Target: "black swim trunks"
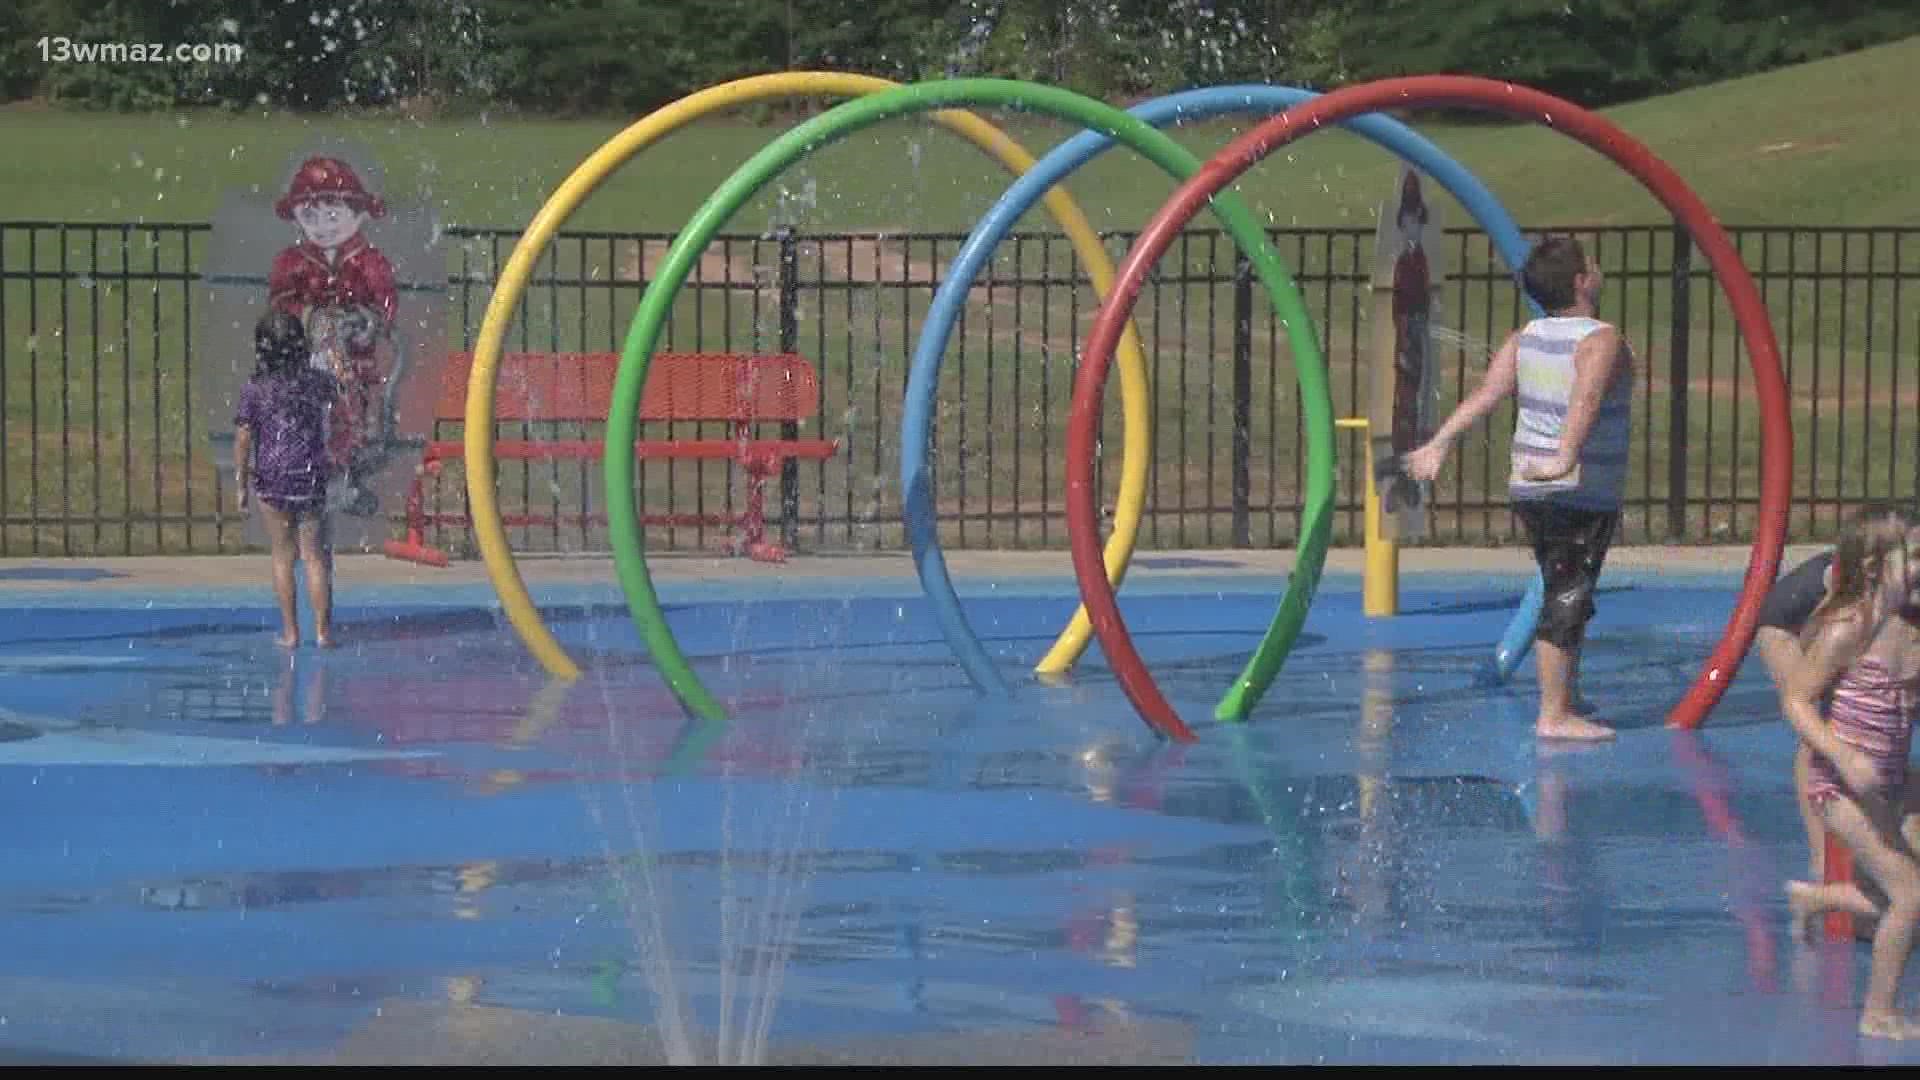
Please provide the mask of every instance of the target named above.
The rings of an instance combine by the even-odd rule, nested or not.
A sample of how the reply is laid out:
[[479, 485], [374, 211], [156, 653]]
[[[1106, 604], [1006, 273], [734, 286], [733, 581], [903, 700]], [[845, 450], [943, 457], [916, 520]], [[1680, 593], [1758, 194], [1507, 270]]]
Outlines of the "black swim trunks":
[[1567, 649], [1581, 641], [1585, 625], [1596, 612], [1593, 597], [1608, 550], [1621, 517], [1620, 511], [1572, 507], [1544, 499], [1517, 500], [1511, 505], [1528, 533], [1544, 584], [1544, 599], [1534, 638]]

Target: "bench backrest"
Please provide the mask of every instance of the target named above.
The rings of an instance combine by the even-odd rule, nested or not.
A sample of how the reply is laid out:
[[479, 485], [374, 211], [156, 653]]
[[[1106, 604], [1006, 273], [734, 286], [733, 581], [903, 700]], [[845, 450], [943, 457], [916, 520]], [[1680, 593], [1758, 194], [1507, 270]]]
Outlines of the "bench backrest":
[[[817, 373], [804, 357], [792, 354], [662, 353], [653, 356], [641, 402], [640, 421], [797, 421], [813, 418], [820, 408]], [[503, 353], [499, 366], [494, 407], [496, 421], [603, 422], [608, 414], [619, 361], [618, 353]], [[439, 420], [463, 420], [472, 353], [453, 353], [446, 360], [436, 415]]]

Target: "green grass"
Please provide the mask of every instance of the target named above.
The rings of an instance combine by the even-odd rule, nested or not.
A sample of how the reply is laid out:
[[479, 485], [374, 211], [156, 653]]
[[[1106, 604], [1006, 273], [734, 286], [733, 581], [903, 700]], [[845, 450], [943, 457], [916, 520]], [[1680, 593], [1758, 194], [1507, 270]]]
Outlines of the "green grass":
[[[5, 551], [142, 551], [181, 546], [234, 548], [242, 541], [208, 461], [185, 423], [189, 367], [208, 345], [183, 318], [182, 285], [112, 281], [122, 256], [42, 232], [31, 266], [104, 271], [78, 284], [0, 282], [5, 438]], [[8, 219], [202, 221], [235, 185], [272, 184], [320, 137], [358, 139], [383, 156], [388, 198], [430, 197], [448, 223], [518, 228], [576, 162], [622, 125], [612, 121], [304, 119], [215, 116], [130, 117], [15, 108], [4, 116], [11, 153], [0, 160]], [[1917, 221], [1906, 189], [1915, 127], [1897, 106], [1920, 39], [1607, 111], [1676, 168], [1723, 221], [1735, 225], [1901, 225]], [[1765, 289], [1796, 404], [1796, 490], [1858, 496], [1909, 491], [1915, 474], [1913, 327], [1897, 278], [1920, 273], [1920, 247], [1779, 235], [1750, 239], [1742, 255]], [[972, 305], [944, 366], [935, 459], [949, 545], [991, 543], [1056, 546], [1062, 542], [1060, 466], [1074, 355], [1097, 305], [1089, 289], [1001, 287]], [[899, 546], [897, 402], [936, 274], [958, 244], [893, 243], [894, 262], [861, 267], [851, 246], [805, 246], [800, 275], [844, 284], [804, 293], [800, 346], [823, 370], [822, 432], [849, 441], [846, 458], [801, 472], [802, 514], [853, 515], [859, 523], [801, 534], [811, 546]], [[821, 150], [729, 224], [729, 233], [752, 233], [779, 215], [807, 231], [964, 232], [1005, 186], [993, 163], [926, 122], [897, 120]], [[1160, 284], [1137, 312], [1151, 350], [1159, 437], [1145, 543], [1156, 548], [1226, 541], [1230, 290]], [[1661, 223], [1663, 209], [1594, 154], [1539, 127], [1415, 120], [1419, 128], [1480, 174], [1525, 225]], [[1758, 448], [1752, 381], [1719, 294], [1696, 256], [1687, 478], [1692, 493], [1755, 495]], [[637, 232], [673, 232], [717, 183], [782, 128], [717, 116], [636, 159], [599, 190], [570, 226]], [[1289, 148], [1249, 173], [1240, 191], [1274, 225], [1371, 227], [1371, 207], [1390, 186], [1397, 163], [1361, 139], [1332, 131]], [[1617, 273], [1607, 312], [1628, 326], [1652, 373], [1637, 421], [1634, 497], [1666, 496], [1671, 307], [1664, 239], [1644, 234], [1602, 258], [1651, 278]], [[1290, 362], [1257, 290], [1252, 493], [1256, 504], [1288, 505], [1300, 486], [1299, 411]], [[743, 284], [772, 265], [771, 245], [740, 243], [731, 273], [742, 287], [678, 299], [667, 347], [769, 347], [776, 335], [773, 300]], [[535, 279], [509, 347], [617, 347], [640, 295], [637, 282], [583, 297]], [[1137, 229], [1175, 185], [1122, 151], [1085, 168], [1069, 185], [1101, 229]], [[1366, 340], [1350, 283], [1307, 280], [1306, 295], [1329, 360], [1337, 411], [1360, 411], [1355, 350]], [[598, 504], [598, 469], [570, 465], [502, 468], [504, 508]], [[1516, 317], [1509, 289], [1453, 284], [1442, 323], [1479, 341], [1496, 341]], [[1442, 490], [1467, 499], [1503, 496], [1506, 416], [1470, 443]], [[729, 499], [727, 469], [643, 466], [643, 505]], [[1280, 244], [1303, 279], [1349, 273], [1371, 248], [1363, 236], [1357, 248]], [[566, 247], [557, 272], [606, 281], [631, 256], [607, 240]], [[1068, 266], [1066, 244], [1003, 245], [995, 267], [1031, 275]], [[1694, 511], [1689, 536], [1748, 535], [1752, 507], [1735, 502]], [[1506, 536], [1505, 514], [1473, 510], [1437, 519], [1439, 535], [1472, 540]], [[1062, 124], [997, 115], [1036, 155], [1071, 133]], [[1483, 359], [1443, 349], [1443, 409]], [[1214, 122], [1176, 135], [1203, 156], [1249, 125]], [[1255, 543], [1291, 543], [1291, 513], [1255, 513]], [[17, 524], [37, 492], [41, 507], [68, 505], [77, 520], [65, 526]], [[476, 324], [487, 295], [482, 284], [450, 313], [450, 340]], [[575, 546], [581, 541], [530, 528], [513, 532], [516, 551]], [[1768, 280], [1788, 270], [1872, 270], [1878, 280]], [[1342, 437], [1341, 499], [1353, 502], [1361, 486], [1352, 439]], [[181, 269], [179, 250], [134, 251], [130, 266]], [[30, 264], [23, 235], [15, 230], [0, 260], [15, 275]], [[1665, 536], [1665, 510], [1653, 508], [1628, 527], [1642, 537]], [[1188, 255], [1193, 268], [1224, 271], [1230, 244]], [[1795, 518], [1797, 536], [1820, 531], [1831, 514], [1808, 505]], [[652, 541], [670, 547], [700, 542], [690, 530], [659, 528]], [[1108, 390], [1109, 449], [1117, 443], [1117, 390]], [[1338, 520], [1341, 543], [1358, 538], [1357, 513]], [[128, 528], [121, 519], [158, 513], [172, 520]], [[1020, 227], [1052, 231], [1037, 210]], [[458, 505], [458, 469], [441, 486]]]
[[[0, 159], [0, 194], [8, 219], [205, 221], [227, 189], [277, 185], [298, 152], [322, 138], [357, 139], [385, 161], [390, 200], [430, 199], [449, 223], [510, 228], [526, 222], [555, 185], [593, 149], [636, 117], [577, 120], [466, 117], [436, 120], [193, 113], [127, 116], [15, 107], [4, 115], [9, 153]], [[1920, 37], [1851, 54], [1605, 110], [1604, 114], [1668, 161], [1724, 221], [1735, 223], [1920, 224], [1909, 189], [1915, 162], [1915, 126], [1903, 104], [1920, 56]], [[920, 118], [889, 121], [819, 151], [783, 180], [796, 195], [813, 186], [802, 220], [814, 229], [964, 230], [1003, 188], [1004, 177], [991, 160]], [[1661, 207], [1591, 152], [1539, 126], [1441, 122], [1415, 115], [1409, 121], [1482, 177], [1521, 221], [1535, 225], [1663, 221]], [[673, 232], [730, 172], [784, 128], [735, 116], [706, 119], [635, 158], [594, 195], [574, 221], [580, 227]], [[1390, 156], [1353, 135], [1332, 131], [1293, 145], [1251, 171], [1241, 185], [1250, 201], [1278, 225], [1341, 225], [1367, 222], [1397, 168]], [[1158, 171], [1124, 150], [1088, 166], [1068, 185], [1101, 228], [1137, 229], [1173, 187]], [[990, 114], [1038, 155], [1074, 130], [1048, 119]], [[1252, 122], [1221, 121], [1181, 129], [1179, 139], [1204, 156]], [[767, 197], [738, 221], [745, 230], [761, 229], [778, 200]]]

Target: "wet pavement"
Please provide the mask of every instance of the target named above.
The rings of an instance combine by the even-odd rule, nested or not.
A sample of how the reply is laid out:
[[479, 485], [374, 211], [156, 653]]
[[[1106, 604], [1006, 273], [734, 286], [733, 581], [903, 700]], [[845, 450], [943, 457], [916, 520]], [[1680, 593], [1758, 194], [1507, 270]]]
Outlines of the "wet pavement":
[[895, 588], [820, 573], [773, 590], [685, 583], [665, 593], [679, 640], [734, 716], [725, 724], [689, 722], [652, 668], [612, 584], [581, 581], [535, 591], [586, 677], [550, 684], [473, 585], [342, 589], [341, 650], [278, 651], [263, 589], [213, 597], [195, 586], [105, 595], [85, 576], [0, 594], [0, 772], [11, 856], [0, 863], [0, 1045], [15, 1054], [163, 1061], [621, 1062], [626, 1061], [1456, 1063], [1864, 1063], [1920, 1061], [1920, 1051], [1854, 1035], [1866, 947], [1797, 948], [1787, 940], [1781, 882], [1805, 870], [1806, 850], [1789, 793], [1790, 736], [1757, 660], [1749, 662], [1699, 736], [1662, 728], [1731, 612], [1738, 574], [1610, 574], [1586, 663], [1587, 694], [1623, 732], [1615, 745], [1541, 751], [1531, 736], [1532, 674], [1493, 688], [1478, 676], [1525, 583], [1516, 573], [1408, 574], [1398, 618], [1365, 620], [1355, 579], [1330, 576], [1294, 655], [1249, 725], [1215, 724], [1210, 710], [1270, 618], [1280, 579], [1182, 563], [1192, 573], [1131, 578], [1122, 602], [1142, 653], [1201, 741], [1181, 748], [1149, 734], [1093, 650], [1067, 685], [1041, 686], [1028, 673], [1078, 599], [1059, 575], [969, 591], [969, 612], [1019, 690], [1010, 702], [975, 696], [920, 601]]

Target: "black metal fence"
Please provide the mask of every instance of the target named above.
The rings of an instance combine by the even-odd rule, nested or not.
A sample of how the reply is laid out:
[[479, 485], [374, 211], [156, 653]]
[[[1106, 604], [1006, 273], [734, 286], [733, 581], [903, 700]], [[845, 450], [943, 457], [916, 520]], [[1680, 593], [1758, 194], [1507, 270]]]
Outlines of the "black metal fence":
[[[0, 223], [0, 557], [240, 551], [246, 532], [199, 429], [192, 365], [204, 360], [194, 306], [207, 225]], [[807, 355], [820, 371], [824, 407], [812, 430], [843, 441], [838, 458], [790, 467], [770, 512], [803, 551], [897, 549], [906, 543], [900, 521], [898, 423], [910, 358], [934, 293], [965, 237], [958, 234], [804, 234], [781, 232], [718, 239], [678, 298], [663, 347], [712, 351], [791, 350]], [[1296, 536], [1306, 455], [1289, 341], [1229, 237], [1199, 228], [1181, 235], [1141, 297], [1136, 316], [1152, 380], [1155, 439], [1143, 547], [1289, 546]], [[1920, 242], [1909, 228], [1742, 227], [1729, 230], [1767, 300], [1792, 391], [1795, 426], [1794, 538], [1828, 538], [1847, 507], [1867, 499], [1920, 497], [1920, 331], [1909, 295], [1920, 274]], [[942, 369], [933, 461], [944, 542], [952, 547], [1056, 547], [1064, 545], [1063, 443], [1077, 353], [1099, 304], [1064, 237], [1038, 233], [1010, 236], [971, 291]], [[1658, 224], [1574, 229], [1608, 274], [1603, 315], [1623, 327], [1638, 352], [1635, 452], [1623, 542], [1744, 541], [1752, 536], [1758, 497], [1759, 424], [1751, 371], [1720, 288], [1683, 233]], [[508, 336], [509, 350], [617, 350], [670, 236], [579, 232], [562, 234], [540, 260]], [[1309, 303], [1341, 416], [1363, 414], [1373, 235], [1368, 229], [1281, 229], [1270, 233]], [[1526, 316], [1517, 291], [1480, 232], [1451, 230], [1439, 328], [1442, 410], [1473, 386], [1493, 347]], [[1430, 543], [1488, 543], [1515, 537], [1504, 494], [1509, 407], [1466, 440], [1436, 492]], [[470, 346], [517, 232], [457, 229], [449, 234], [448, 345]], [[599, 467], [579, 461], [503, 463], [499, 497], [507, 513], [568, 513], [598, 505]], [[637, 475], [648, 510], [699, 512], [739, 504], [738, 475], [724, 463], [645, 461]], [[516, 551], [605, 551], [605, 528], [550, 525], [509, 530]], [[1362, 481], [1358, 440], [1342, 435], [1336, 543], [1359, 542]], [[680, 550], [718, 547], [715, 528], [656, 526], [649, 544]], [[1112, 501], [1120, 431], [1117, 383], [1107, 393], [1103, 489]], [[501, 438], [596, 437], [597, 425], [502, 424]], [[459, 511], [465, 483], [455, 467], [430, 490], [436, 509]], [[460, 552], [466, 533], [446, 526], [429, 539]], [[1116, 262], [1133, 236], [1106, 238]], [[458, 438], [458, 421], [444, 421], [435, 437]], [[720, 434], [682, 423], [670, 435]]]

